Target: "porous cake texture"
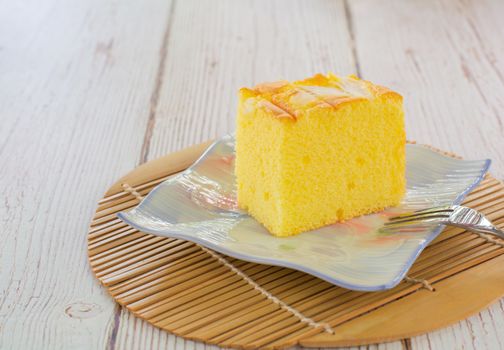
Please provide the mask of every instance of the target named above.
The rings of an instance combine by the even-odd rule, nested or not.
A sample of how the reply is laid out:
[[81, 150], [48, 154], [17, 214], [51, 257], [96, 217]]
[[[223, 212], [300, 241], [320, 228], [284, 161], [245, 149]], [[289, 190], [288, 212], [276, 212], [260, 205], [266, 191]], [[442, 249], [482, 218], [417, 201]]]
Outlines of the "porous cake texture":
[[318, 74], [310, 78], [292, 83], [285, 81], [260, 84], [253, 88], [242, 88], [239, 93], [239, 101], [236, 138], [236, 155], [235, 170], [237, 181], [238, 205], [259, 221], [274, 235], [287, 236], [381, 210], [386, 207], [397, 205], [405, 193], [405, 138], [402, 96], [388, 89], [353, 76], [344, 77]]

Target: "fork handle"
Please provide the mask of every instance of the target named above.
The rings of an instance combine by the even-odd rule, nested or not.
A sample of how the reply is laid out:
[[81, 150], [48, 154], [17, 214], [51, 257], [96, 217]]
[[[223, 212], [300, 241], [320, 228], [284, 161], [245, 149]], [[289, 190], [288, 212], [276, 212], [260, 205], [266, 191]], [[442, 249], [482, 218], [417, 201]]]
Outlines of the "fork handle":
[[499, 237], [504, 240], [504, 231], [494, 227], [490, 228], [491, 227], [485, 227], [473, 225], [452, 225], [454, 226], [458, 226], [467, 230], [479, 233], [485, 233], [494, 235]]

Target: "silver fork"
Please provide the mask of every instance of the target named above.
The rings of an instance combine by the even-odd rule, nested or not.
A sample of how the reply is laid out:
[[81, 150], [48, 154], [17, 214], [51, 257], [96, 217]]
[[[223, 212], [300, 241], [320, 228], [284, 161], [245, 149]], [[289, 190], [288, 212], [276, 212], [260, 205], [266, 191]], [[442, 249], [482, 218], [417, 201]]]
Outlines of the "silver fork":
[[408, 212], [390, 218], [389, 222], [385, 223], [385, 231], [398, 229], [409, 226], [428, 224], [440, 224], [460, 227], [470, 231], [495, 235], [504, 239], [504, 231], [497, 228], [482, 214], [475, 210], [467, 207], [455, 205], [453, 206], [443, 206]]

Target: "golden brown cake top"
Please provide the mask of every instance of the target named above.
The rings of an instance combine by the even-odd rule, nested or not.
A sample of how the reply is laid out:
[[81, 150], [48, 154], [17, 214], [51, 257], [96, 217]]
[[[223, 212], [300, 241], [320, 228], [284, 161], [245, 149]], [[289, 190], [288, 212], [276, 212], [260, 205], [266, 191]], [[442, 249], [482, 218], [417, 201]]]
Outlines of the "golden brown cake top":
[[296, 120], [300, 114], [314, 107], [331, 108], [338, 108], [349, 102], [366, 99], [371, 100], [384, 95], [388, 95], [392, 98], [397, 98], [402, 99], [401, 95], [389, 89], [351, 75], [347, 77], [339, 77], [331, 73], [327, 75], [317, 74], [310, 78], [294, 82], [280, 81], [260, 84], [251, 89], [243, 87], [240, 91], [241, 98], [245, 105], [261, 107], [267, 109], [274, 117], [281, 118], [288, 118]]

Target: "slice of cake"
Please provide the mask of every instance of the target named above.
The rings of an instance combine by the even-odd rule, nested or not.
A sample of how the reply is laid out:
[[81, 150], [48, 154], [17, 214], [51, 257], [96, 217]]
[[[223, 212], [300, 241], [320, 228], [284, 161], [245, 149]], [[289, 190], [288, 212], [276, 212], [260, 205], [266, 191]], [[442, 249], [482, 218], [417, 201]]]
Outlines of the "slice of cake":
[[405, 137], [402, 95], [354, 76], [340, 77], [330, 74], [326, 76], [318, 74], [311, 78], [290, 83], [286, 81], [261, 84], [252, 89], [244, 88], [240, 90], [236, 139], [236, 168], [238, 204], [267, 228], [274, 235], [287, 236], [383, 209], [398, 204], [405, 192]]

